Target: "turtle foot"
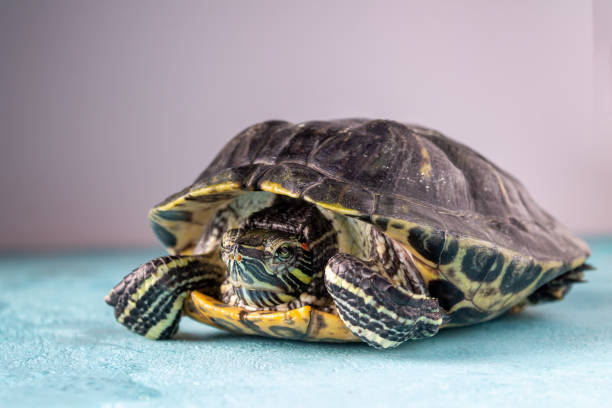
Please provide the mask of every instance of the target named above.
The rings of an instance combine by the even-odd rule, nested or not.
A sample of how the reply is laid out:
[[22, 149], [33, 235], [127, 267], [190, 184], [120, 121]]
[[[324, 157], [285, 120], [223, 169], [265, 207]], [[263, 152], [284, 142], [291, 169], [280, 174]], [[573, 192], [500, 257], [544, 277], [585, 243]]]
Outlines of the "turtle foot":
[[583, 264], [577, 268], [569, 271], [548, 282], [539, 288], [533, 293], [527, 299], [530, 304], [536, 304], [562, 300], [570, 290], [573, 285], [577, 283], [581, 283], [585, 282], [584, 277], [584, 271], [595, 269], [591, 265]]
[[325, 272], [325, 285], [336, 304], [340, 317], [354, 334], [370, 345], [379, 348], [395, 347], [407, 340], [434, 336], [443, 322], [443, 316], [436, 299], [420, 294], [415, 294], [403, 288], [396, 286], [361, 260], [351, 255], [340, 253], [331, 258]]
[[105, 297], [106, 303], [113, 307], [117, 321], [132, 331], [151, 339], [158, 340], [171, 338], [177, 331], [182, 313], [184, 301], [190, 291], [209, 287], [218, 284], [219, 278], [222, 274], [222, 270], [205, 256], [165, 256], [153, 260], [135, 269], [113, 288]]

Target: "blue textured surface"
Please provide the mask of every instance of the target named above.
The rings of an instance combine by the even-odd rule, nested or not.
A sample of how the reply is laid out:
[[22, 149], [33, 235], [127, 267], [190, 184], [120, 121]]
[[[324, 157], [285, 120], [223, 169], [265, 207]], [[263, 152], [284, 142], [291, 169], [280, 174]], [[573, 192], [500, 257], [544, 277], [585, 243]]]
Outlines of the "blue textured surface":
[[446, 330], [431, 339], [408, 343], [390, 351], [379, 351], [360, 344], [316, 344], [233, 335], [183, 319], [178, 341], [153, 342], [132, 334], [114, 321], [112, 310], [101, 300], [107, 291], [135, 266], [162, 253], [158, 252], [129, 252], [36, 256], [0, 256], [0, 406], [159, 406], [238, 407], [287, 405], [294, 407], [353, 406], [452, 406], [489, 407], [493, 404], [513, 406], [607, 406], [612, 398], [612, 239], [590, 240], [593, 252], [591, 263], [599, 269], [588, 273], [589, 283], [576, 286], [564, 302], [531, 308], [524, 312], [472, 327]]

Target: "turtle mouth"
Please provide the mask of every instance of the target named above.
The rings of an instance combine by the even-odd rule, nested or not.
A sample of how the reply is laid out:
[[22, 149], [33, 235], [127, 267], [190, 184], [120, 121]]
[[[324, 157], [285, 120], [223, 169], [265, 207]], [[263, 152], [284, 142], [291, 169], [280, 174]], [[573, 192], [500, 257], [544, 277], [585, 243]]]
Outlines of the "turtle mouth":
[[236, 255], [227, 262], [228, 280], [235, 288], [245, 289], [255, 291], [264, 291], [274, 293], [288, 293], [292, 292], [291, 288], [282, 280], [278, 278], [275, 274], [268, 271], [264, 262], [259, 259], [240, 255]]
[[235, 255], [227, 261], [227, 269], [228, 272], [225, 283], [225, 289], [221, 290], [226, 293], [226, 298], [230, 299], [233, 304], [254, 308], [266, 308], [288, 303], [295, 299], [296, 295], [290, 293], [284, 282], [269, 272], [266, 268], [265, 263], [258, 259], [242, 255]]
[[223, 303], [229, 306], [242, 307], [251, 311], [288, 311], [306, 306], [310, 306], [320, 311], [333, 314], [337, 314], [334, 302], [325, 288], [322, 279], [317, 279], [309, 289], [303, 292], [295, 294], [289, 294], [277, 288], [271, 290], [262, 288], [255, 285], [245, 285], [244, 283], [235, 281], [230, 278], [228, 273], [225, 280], [219, 287], [219, 291], [216, 296]]
[[287, 293], [283, 289], [276, 287], [264, 285], [252, 284], [246, 283], [243, 281], [239, 281], [235, 280], [228, 276], [226, 282], [231, 285], [235, 289], [239, 290], [244, 289], [252, 291], [258, 291], [278, 294]]

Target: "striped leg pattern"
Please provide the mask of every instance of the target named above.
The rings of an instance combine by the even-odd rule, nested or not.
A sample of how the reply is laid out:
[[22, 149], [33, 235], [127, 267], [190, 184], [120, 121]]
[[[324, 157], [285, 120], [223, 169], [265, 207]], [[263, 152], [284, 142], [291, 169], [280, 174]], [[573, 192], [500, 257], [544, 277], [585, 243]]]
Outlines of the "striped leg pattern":
[[443, 322], [443, 314], [439, 307], [437, 300], [422, 294], [416, 294], [395, 285], [359, 259], [351, 255], [340, 253], [331, 258], [325, 270], [325, 284], [336, 305], [340, 317], [354, 334], [370, 345], [376, 348], [386, 348], [395, 347], [407, 340], [434, 336]]
[[105, 298], [106, 303], [113, 307], [117, 321], [132, 331], [153, 340], [168, 339], [177, 332], [185, 298], [191, 290], [217, 287], [224, 273], [224, 269], [219, 266], [218, 259], [213, 259], [211, 254], [202, 256], [166, 256], [154, 259], [147, 263], [137, 268], [112, 289]]

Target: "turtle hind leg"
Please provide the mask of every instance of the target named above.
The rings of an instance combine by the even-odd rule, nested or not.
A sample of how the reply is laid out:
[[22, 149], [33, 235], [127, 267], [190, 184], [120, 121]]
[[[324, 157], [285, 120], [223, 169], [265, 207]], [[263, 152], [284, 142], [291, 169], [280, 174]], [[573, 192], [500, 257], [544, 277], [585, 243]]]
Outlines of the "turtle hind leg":
[[325, 286], [332, 297], [342, 320], [354, 334], [370, 345], [376, 348], [386, 348], [395, 347], [407, 340], [434, 336], [443, 322], [443, 314], [436, 299], [420, 294], [416, 294], [395, 285], [366, 263], [351, 255], [340, 253], [330, 259], [325, 272]]
[[547, 302], [562, 300], [570, 290], [573, 284], [584, 282], [584, 271], [595, 269], [587, 263], [577, 268], [569, 271], [548, 282], [539, 288], [527, 298], [528, 304], [537, 304]]
[[176, 333], [182, 313], [184, 301], [188, 293], [193, 290], [217, 287], [219, 282], [223, 275], [223, 270], [211, 255], [204, 256], [168, 256], [157, 258], [135, 269], [110, 291], [104, 300], [114, 308], [116, 320], [132, 331], [151, 339], [168, 339]]

